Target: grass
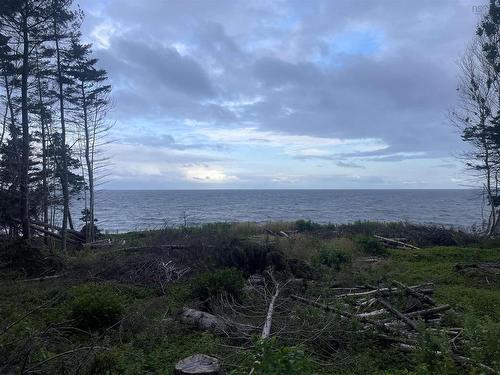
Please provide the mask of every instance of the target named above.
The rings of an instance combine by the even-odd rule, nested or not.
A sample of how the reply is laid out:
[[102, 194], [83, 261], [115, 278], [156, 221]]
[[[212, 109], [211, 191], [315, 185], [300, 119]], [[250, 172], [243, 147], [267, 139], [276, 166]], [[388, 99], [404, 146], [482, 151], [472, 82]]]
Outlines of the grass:
[[[299, 361], [304, 374], [480, 374], [473, 368], [459, 366], [446, 357], [436, 358], [428, 348], [438, 347], [445, 351], [447, 347], [435, 337], [422, 344], [423, 349], [413, 356], [383, 345], [368, 333], [359, 334], [359, 323], [343, 321], [323, 311], [303, 305], [291, 305], [287, 320], [307, 317], [302, 324], [313, 329], [332, 318], [332, 324], [320, 339], [305, 341], [281, 335], [272, 346], [264, 349], [247, 341], [230, 340], [222, 336], [200, 331], [180, 323], [175, 317], [182, 306], [205, 308], [215, 296], [196, 294], [201, 279], [211, 285], [210, 276], [228, 266], [227, 253], [235, 249], [252, 261], [271, 262], [293, 258], [315, 271], [316, 279], [311, 281], [304, 292], [312, 296], [325, 296], [330, 292], [325, 286], [334, 283], [345, 286], [385, 283], [393, 278], [410, 285], [432, 281], [435, 285], [434, 298], [441, 304], [450, 304], [454, 311], [446, 316], [450, 323], [465, 327], [468, 346], [463, 349], [470, 357], [500, 369], [500, 280], [465, 274], [457, 271], [454, 265], [500, 261], [500, 245], [494, 241], [473, 241], [463, 233], [425, 227], [421, 230], [426, 241], [435, 240], [438, 245], [454, 238], [455, 246], [428, 246], [419, 250], [385, 250], [374, 255], [367, 247], [365, 237], [375, 233], [411, 238], [412, 243], [418, 243], [416, 227], [403, 223], [356, 223], [351, 226], [320, 225], [306, 222], [299, 223], [241, 224], [216, 223], [198, 227], [118, 234], [111, 237], [120, 245], [110, 249], [72, 251], [60, 258], [62, 266], [54, 272], [65, 275], [59, 278], [27, 282], [23, 280], [35, 276], [13, 266], [4, 267], [0, 274], [0, 331], [26, 314], [25, 318], [0, 335], [0, 373], [20, 373], [22, 367], [43, 373], [74, 373], [76, 368], [80, 374], [170, 374], [178, 360], [198, 352], [221, 357], [228, 374], [247, 374], [256, 359], [268, 358], [258, 369], [277, 369], [274, 374], [283, 374], [293, 361]], [[82, 300], [82, 289], [86, 298], [98, 292], [120, 296], [114, 302], [118, 320], [103, 327], [83, 327], [74, 316], [74, 305]], [[170, 283], [163, 292], [148, 275], [150, 262], [169, 259], [190, 268], [191, 272], [179, 281]], [[274, 231], [298, 231], [292, 239], [271, 236], [263, 231], [264, 227]], [[163, 251], [156, 245], [173, 243], [186, 245], [187, 249]], [[96, 315], [108, 309], [105, 297], [89, 312]], [[265, 248], [273, 257], [259, 257], [252, 252]], [[56, 357], [75, 348], [90, 348], [94, 349]], [[375, 256], [380, 260], [375, 263], [365, 263], [363, 259]], [[123, 239], [128, 247], [141, 247], [141, 250], [123, 250]], [[282, 272], [295, 272], [285, 268]]]

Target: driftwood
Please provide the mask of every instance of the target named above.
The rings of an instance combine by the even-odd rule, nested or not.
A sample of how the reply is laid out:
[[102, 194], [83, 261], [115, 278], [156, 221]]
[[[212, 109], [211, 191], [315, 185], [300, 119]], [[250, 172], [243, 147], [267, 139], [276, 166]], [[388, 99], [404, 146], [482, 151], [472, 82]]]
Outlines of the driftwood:
[[419, 247], [406, 243], [396, 239], [383, 237], [378, 235], [374, 235], [374, 237], [380, 240], [389, 245], [391, 245], [402, 248], [408, 248], [417, 250], [421, 249]]
[[222, 374], [221, 366], [217, 358], [202, 354], [195, 354], [184, 359], [178, 362], [175, 367], [174, 371], [174, 375], [188, 375], [192, 374], [201, 375], [218, 375]]

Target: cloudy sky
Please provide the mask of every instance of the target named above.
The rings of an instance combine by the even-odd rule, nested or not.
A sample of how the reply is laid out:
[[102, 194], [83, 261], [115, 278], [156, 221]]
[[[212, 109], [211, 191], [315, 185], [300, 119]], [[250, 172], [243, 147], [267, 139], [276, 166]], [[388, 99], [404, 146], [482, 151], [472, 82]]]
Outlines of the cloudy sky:
[[116, 122], [113, 137], [116, 141], [107, 150], [113, 161], [108, 188], [192, 189], [215, 188], [461, 188], [465, 179], [460, 164], [454, 157], [463, 147], [456, 131], [450, 125], [446, 115], [456, 100], [457, 61], [472, 37], [483, 1], [467, 0], [274, 0], [81, 0], [80, 5], [85, 12], [84, 35], [92, 43], [102, 66], [108, 70], [114, 88], [112, 120]]

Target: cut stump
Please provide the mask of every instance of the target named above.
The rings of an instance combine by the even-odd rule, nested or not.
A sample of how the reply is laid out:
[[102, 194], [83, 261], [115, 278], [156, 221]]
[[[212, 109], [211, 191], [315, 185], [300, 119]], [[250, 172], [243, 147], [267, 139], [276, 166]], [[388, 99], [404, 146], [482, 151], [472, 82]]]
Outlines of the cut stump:
[[222, 371], [218, 359], [207, 355], [201, 354], [195, 354], [179, 361], [175, 366], [174, 375], [188, 375], [192, 374], [201, 375], [222, 375]]

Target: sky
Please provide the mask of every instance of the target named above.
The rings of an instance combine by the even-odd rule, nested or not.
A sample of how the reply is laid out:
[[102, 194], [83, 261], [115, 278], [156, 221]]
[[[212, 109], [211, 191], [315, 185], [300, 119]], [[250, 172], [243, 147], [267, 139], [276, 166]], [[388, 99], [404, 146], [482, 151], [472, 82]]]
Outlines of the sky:
[[448, 113], [456, 103], [457, 63], [473, 36], [484, 2], [471, 0], [180, 0], [81, 0], [80, 5], [86, 16], [82, 30], [85, 39], [91, 43], [102, 68], [107, 69], [113, 89], [113, 109], [108, 118], [115, 124], [106, 152], [112, 161], [105, 187], [115, 189], [215, 189], [236, 188], [287, 189], [310, 188], [318, 189], [459, 188], [470, 186], [458, 156], [464, 147], [456, 130], [450, 124]]

